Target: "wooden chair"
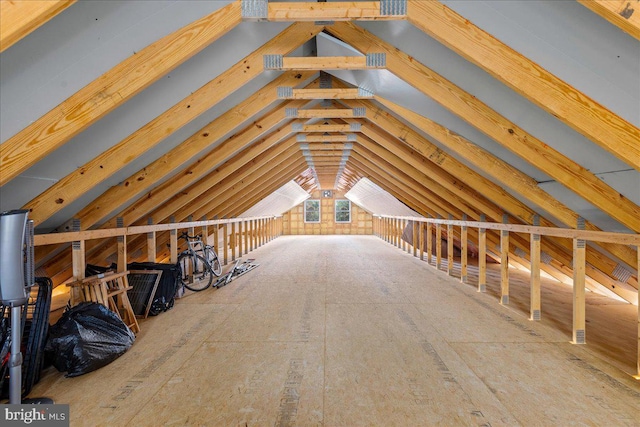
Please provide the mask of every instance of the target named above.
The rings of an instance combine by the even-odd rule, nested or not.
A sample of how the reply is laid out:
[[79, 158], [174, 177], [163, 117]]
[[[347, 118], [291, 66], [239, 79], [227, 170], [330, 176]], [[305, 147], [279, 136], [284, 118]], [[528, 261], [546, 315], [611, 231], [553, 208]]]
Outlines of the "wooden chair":
[[70, 293], [70, 302], [71, 306], [87, 301], [100, 303], [118, 315], [123, 321], [136, 335], [140, 330], [136, 317], [128, 297], [127, 292], [131, 288], [128, 283], [127, 276], [129, 271], [119, 273], [113, 273], [109, 272], [93, 276], [67, 284], [71, 288]]

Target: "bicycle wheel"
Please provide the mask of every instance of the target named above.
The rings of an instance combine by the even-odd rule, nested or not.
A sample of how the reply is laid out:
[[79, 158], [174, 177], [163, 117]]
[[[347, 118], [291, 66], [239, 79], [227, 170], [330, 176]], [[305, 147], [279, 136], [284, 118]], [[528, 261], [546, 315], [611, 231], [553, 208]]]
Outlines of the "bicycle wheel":
[[218, 277], [222, 274], [222, 267], [219, 259], [216, 253], [211, 246], [205, 246], [204, 253], [207, 260], [211, 268], [213, 274]]
[[205, 259], [201, 256], [196, 254], [195, 257], [190, 254], [185, 254], [178, 259], [181, 270], [181, 281], [183, 286], [192, 291], [201, 291], [207, 288], [211, 285], [213, 278], [209, 265]]

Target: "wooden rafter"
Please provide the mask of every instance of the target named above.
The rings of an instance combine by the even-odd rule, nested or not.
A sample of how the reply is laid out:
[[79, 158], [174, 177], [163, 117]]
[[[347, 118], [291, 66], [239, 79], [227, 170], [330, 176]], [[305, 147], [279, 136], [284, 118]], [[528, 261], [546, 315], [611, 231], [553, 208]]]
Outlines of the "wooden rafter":
[[412, 181], [402, 174], [398, 169], [392, 170], [381, 168], [378, 163], [367, 157], [356, 154], [353, 157], [352, 162], [353, 166], [363, 172], [375, 182], [391, 194], [398, 195], [400, 200], [407, 204], [413, 209], [419, 212], [426, 212], [434, 217], [437, 215], [445, 216], [451, 213], [460, 213], [460, 210], [455, 207], [439, 194], [425, 188], [421, 188], [418, 182]]
[[[121, 212], [118, 216], [122, 216], [127, 224], [135, 223], [139, 218], [143, 219], [150, 215], [152, 210], [154, 218], [161, 209], [161, 217], [166, 218], [178, 209], [200, 195], [206, 192], [211, 185], [211, 180], [202, 185], [202, 180], [213, 173], [217, 180], [222, 180], [236, 171], [243, 165], [249, 162], [257, 162], [260, 155], [291, 134], [287, 129], [281, 129], [254, 143], [230, 159], [200, 180], [194, 180], [189, 172], [201, 167], [209, 171], [212, 167], [204, 162], [198, 162], [183, 173], [176, 175], [175, 182], [172, 178], [156, 188], [149, 194], [142, 197], [130, 207]], [[105, 227], [112, 227], [115, 217], [105, 223]], [[193, 187], [199, 183], [201, 183], [199, 187]], [[189, 190], [184, 190], [188, 186]], [[170, 201], [175, 198], [175, 202]]]
[[234, 2], [157, 41], [123, 61], [61, 103], [53, 109], [0, 145], [0, 185], [3, 185], [59, 147], [163, 76], [209, 45], [241, 22], [240, 6], [238, 2]]
[[[374, 138], [375, 142], [364, 138], [359, 141], [355, 151], [362, 145], [370, 154], [377, 156], [377, 160], [393, 166], [404, 175], [409, 176], [417, 183], [421, 183], [430, 190], [435, 192], [450, 205], [457, 204], [454, 214], [465, 211], [479, 217], [480, 212], [485, 212], [490, 218], [502, 217], [503, 210], [490, 201], [466, 183], [423, 158], [420, 154], [413, 151], [404, 146], [400, 142], [388, 137], [383, 139], [378, 135], [364, 133], [370, 138]], [[476, 206], [477, 212], [472, 212], [469, 206]]]
[[[154, 209], [182, 189], [192, 184], [209, 172], [212, 166], [223, 162], [233, 154], [245, 148], [253, 141], [269, 133], [285, 119], [285, 109], [286, 105], [302, 106], [305, 101], [295, 101], [279, 106], [263, 115], [261, 119], [253, 123], [230, 139], [223, 142], [203, 156], [199, 160], [151, 191], [148, 195], [139, 199], [128, 208], [111, 217], [102, 227], [106, 228], [114, 226], [117, 217], [121, 216], [131, 223]], [[226, 113], [190, 137], [182, 144], [132, 176], [121, 185], [112, 187], [75, 215], [80, 220], [82, 229], [90, 228], [109, 213], [108, 207], [120, 204], [122, 200], [128, 200], [146, 190], [172, 170], [168, 168], [183, 167], [182, 150], [191, 158], [188, 145], [197, 144], [195, 152], [202, 150], [207, 144], [210, 136], [216, 139], [226, 134], [226, 116], [234, 116], [236, 111], [244, 120], [252, 116], [251, 106], [243, 103], [231, 112]], [[258, 155], [269, 145], [288, 134], [283, 128], [279, 133], [254, 146], [251, 155]], [[39, 247], [36, 251], [36, 260], [44, 261], [51, 252], [51, 248]], [[255, 106], [260, 107], [260, 102], [255, 101]], [[246, 101], [252, 101], [251, 97]]]
[[[352, 158], [362, 163], [370, 162], [374, 163], [368, 166], [369, 170], [378, 169], [377, 177], [385, 182], [390, 181], [395, 182], [396, 190], [393, 194], [397, 194], [397, 191], [411, 192], [415, 191], [420, 194], [416, 195], [413, 204], [418, 200], [427, 200], [440, 217], [446, 217], [450, 214], [460, 217], [463, 212], [473, 218], [478, 219], [481, 211], [459, 205], [455, 207], [450, 204], [452, 193], [428, 194], [414, 186], [412, 188], [406, 187], [406, 182], [411, 179], [408, 175], [403, 178], [399, 178], [407, 170], [407, 166], [396, 165], [385, 163], [388, 157], [382, 158], [373, 153], [368, 153], [363, 156], [357, 154]], [[540, 266], [544, 271], [555, 277], [560, 277], [558, 273], [571, 276], [571, 270], [565, 266], [571, 263], [571, 254], [564, 251], [551, 242], [545, 240], [545, 250], [560, 261], [553, 260], [550, 264]], [[609, 289], [627, 301], [631, 301], [633, 296], [629, 289], [620, 289], [615, 282], [592, 267], [588, 267], [589, 274]], [[530, 244], [526, 236], [512, 236], [511, 254], [515, 253], [517, 248], [526, 253]], [[494, 246], [500, 243], [498, 238], [488, 238], [494, 242]], [[394, 174], [390, 174], [390, 170], [400, 167]], [[468, 203], [474, 204], [473, 199], [467, 199]], [[387, 165], [380, 168], [381, 163]], [[521, 259], [528, 262], [527, 257]]]
[[[243, 163], [230, 174], [221, 179], [215, 171], [190, 187], [190, 191], [198, 196], [185, 199], [182, 194], [177, 194], [168, 201], [167, 205], [180, 206], [175, 210], [175, 215], [180, 218], [185, 217], [190, 214], [200, 216], [208, 212], [206, 205], [210, 203], [219, 203], [236, 195], [238, 190], [245, 186], [249, 177], [258, 178], [274, 171], [270, 164], [278, 165], [284, 160], [292, 158], [298, 159], [296, 147], [292, 140], [288, 140], [271, 148], [255, 158]], [[158, 207], [152, 215], [162, 217], [172, 211], [171, 206], [163, 206]]]
[[[543, 207], [549, 213], [569, 227], [573, 227], [577, 222], [579, 215], [540, 188], [535, 180], [458, 134], [421, 115], [382, 98], [377, 97], [377, 101], [400, 117], [439, 141], [449, 149], [494, 178], [502, 185], [508, 187], [537, 205]], [[627, 246], [605, 243], [600, 243], [601, 246], [631, 266], [636, 258], [635, 250]], [[400, 123], [396, 122], [398, 135], [403, 135], [412, 131]], [[370, 105], [372, 116], [379, 117], [389, 114]], [[590, 222], [585, 220], [585, 226], [587, 230], [599, 231], [600, 229]], [[608, 269], [603, 269], [610, 274], [616, 267], [615, 263]], [[546, 226], [552, 226], [551, 221]]]
[[202, 208], [202, 211], [210, 208], [210, 214], [225, 215], [229, 217], [240, 215], [260, 200], [267, 196], [282, 186], [286, 182], [301, 172], [305, 167], [305, 163], [301, 156], [285, 154], [275, 161], [280, 165], [277, 171], [270, 171], [260, 177], [256, 175], [249, 177], [245, 180], [246, 184], [243, 188], [238, 187], [238, 191], [248, 195], [244, 198], [230, 197], [224, 197], [220, 199], [214, 199], [206, 206]]
[[581, 4], [624, 31], [636, 39], [640, 40], [640, 0], [576, 0]]
[[[219, 217], [217, 218], [229, 217], [218, 209], [204, 214], [202, 210], [197, 212], [191, 211], [185, 208], [180, 211], [175, 213], [175, 218], [177, 222], [188, 221], [190, 216], [195, 219], [201, 218], [205, 215], [209, 218]], [[92, 258], [95, 262], [99, 262], [113, 256], [115, 247], [114, 245], [108, 245], [102, 247], [100, 252], [94, 252]], [[239, 182], [249, 181], [253, 182], [261, 172], [257, 170], [251, 171], [246, 171], [239, 173], [234, 179], [236, 187]], [[139, 251], [144, 248], [146, 244], [144, 236], [138, 236], [130, 240], [129, 245], [132, 251]], [[221, 199], [228, 200], [229, 196], [229, 192], [224, 190], [220, 184], [211, 189]], [[157, 235], [157, 244], [160, 248], [164, 247], [169, 240], [169, 235]], [[289, 167], [282, 163], [280, 159], [277, 158], [273, 160], [284, 168]], [[274, 175], [273, 179], [278, 178]], [[231, 192], [232, 196], [235, 193]]]
[[28, 1], [14, 0], [4, 0], [0, 2], [0, 52], [2, 52], [76, 2], [76, 0], [32, 0]]
[[589, 202], [634, 231], [640, 231], [640, 207], [605, 183], [583, 167], [509, 121], [476, 98], [409, 56], [368, 32], [349, 23], [337, 23], [326, 30], [363, 52], [383, 50], [386, 54], [387, 68], [392, 72], [463, 119], [483, 132], [499, 143], [572, 190]]
[[617, 115], [484, 31], [440, 2], [416, 0], [408, 0], [407, 9], [408, 20], [415, 26], [478, 66], [514, 90], [638, 171], [640, 171], [640, 129]]
[[[379, 110], [366, 101], [357, 101], [358, 106], [366, 105], [370, 120], [373, 120], [387, 132], [413, 149], [418, 153], [449, 173], [461, 182], [473, 183], [473, 188], [504, 210], [516, 216], [526, 223], [532, 224], [535, 212], [503, 189], [453, 158], [426, 140], [413, 130], [402, 125], [400, 121], [389, 114]], [[589, 276], [596, 278], [610, 289], [619, 294], [620, 289], [615, 290], [615, 279], [612, 272], [618, 267], [616, 262], [599, 253], [595, 249], [590, 247], [587, 252], [587, 259], [590, 264], [606, 274], [606, 276], [589, 266]], [[370, 124], [363, 124], [362, 133], [377, 141], [384, 140], [387, 136], [379, 132]], [[554, 243], [568, 252], [562, 252], [556, 251], [557, 256], [565, 256], [571, 249], [570, 242], [563, 239], [552, 239]], [[481, 211], [496, 219], [500, 217], [500, 211], [490, 210], [490, 204], [483, 204]], [[611, 245], [602, 244], [623, 255], [634, 252], [629, 248], [615, 248]], [[631, 276], [628, 280], [629, 285], [637, 288], [638, 284]], [[555, 225], [550, 221], [541, 217], [541, 223], [546, 226]], [[415, 162], [415, 159], [407, 158], [408, 163]], [[563, 258], [564, 262], [570, 264], [570, 259]], [[407, 148], [398, 147], [397, 153]]]
[[[156, 223], [168, 222], [170, 216], [176, 214], [181, 208], [190, 203], [201, 194], [217, 194], [226, 190], [236, 184], [253, 171], [255, 164], [267, 164], [278, 156], [282, 151], [295, 146], [294, 141], [290, 140], [288, 147], [283, 145], [267, 151], [264, 144], [256, 151], [252, 151], [253, 146], [246, 149], [237, 156], [229, 160], [209, 174], [201, 178], [188, 187], [174, 186], [173, 191], [163, 195], [160, 202], [153, 203], [149, 206], [140, 202], [145, 200], [143, 196], [138, 202], [103, 224], [102, 228], [111, 228], [115, 226], [117, 216], [122, 217], [125, 224], [130, 225], [145, 225], [147, 217], [152, 217]], [[101, 263], [114, 253], [116, 247], [112, 242], [88, 241], [86, 245], [86, 259]], [[64, 280], [70, 277], [70, 260], [67, 254], [62, 252], [47, 263], [46, 272], [51, 277], [56, 276]]]
[[[236, 193], [228, 190], [257, 171], [257, 164], [263, 165], [271, 161], [275, 161], [284, 152], [288, 149], [290, 154], [295, 142], [290, 141], [288, 146], [282, 145], [269, 150], [243, 166], [237, 167], [239, 162], [229, 161], [226, 166], [233, 173], [225, 175], [222, 180], [215, 171], [208, 176], [203, 178], [193, 185], [177, 194], [161, 206], [148, 214], [158, 222], [168, 222], [170, 216], [174, 216], [177, 221], [184, 221], [190, 213], [195, 218], [202, 217], [203, 213], [193, 210], [197, 206], [206, 204], [210, 199], [198, 198], [210, 192], [219, 195], [225, 192], [232, 195]], [[102, 263], [115, 253], [116, 247], [111, 241], [93, 246], [87, 248], [87, 259], [97, 263]], [[144, 235], [130, 241], [132, 251], [136, 250], [145, 244]], [[131, 223], [133, 225], [145, 225], [145, 219]], [[163, 238], [158, 236], [157, 241], [159, 245], [163, 242]]]
[[[91, 227], [105, 214], [104, 206], [112, 206], [123, 200], [127, 200], [143, 191], [147, 190], [173, 170], [217, 140], [251, 117], [264, 106], [268, 105], [271, 98], [261, 89], [256, 94], [237, 106], [222, 115], [195, 133], [181, 144], [124, 181], [122, 185], [112, 187], [79, 212], [76, 216], [81, 222], [82, 228]], [[189, 179], [194, 180], [206, 172], [206, 165], [212, 162], [216, 164], [242, 149], [255, 139], [266, 134], [272, 130], [285, 119], [285, 109], [286, 105], [299, 106], [304, 105], [300, 100], [276, 108], [266, 113], [259, 119], [230, 139], [225, 140], [201, 158], [199, 162], [203, 166], [189, 169]], [[263, 89], [271, 92], [267, 87]]]
[[[195, 199], [181, 210], [179, 214], [209, 215], [216, 211], [220, 212], [226, 208], [220, 206], [227, 206], [231, 207], [244, 203], [249, 196], [259, 191], [265, 182], [272, 182], [278, 178], [280, 173], [286, 173], [287, 169], [295, 166], [299, 168], [304, 162], [293, 145], [289, 142], [284, 142], [281, 147], [277, 147], [270, 153], [265, 154], [259, 163], [245, 165], [234, 180], [220, 183], [212, 188], [212, 194], [207, 194]], [[236, 194], [246, 194], [247, 198], [238, 198]]]
[[282, 170], [273, 180], [259, 188], [254, 194], [242, 201], [242, 203], [234, 205], [228, 210], [223, 212], [229, 217], [237, 217], [278, 189], [291, 180], [296, 176], [303, 171], [305, 167], [304, 162], [299, 161], [291, 166]]
[[360, 155], [360, 153], [354, 153], [352, 161], [353, 166], [370, 175], [376, 177], [376, 181], [393, 185], [395, 191], [389, 193], [393, 194], [397, 194], [406, 200], [410, 200], [413, 206], [422, 206], [430, 212], [460, 212], [457, 208], [435, 192], [420, 186], [420, 184], [410, 179], [395, 168], [389, 169], [383, 168], [380, 164], [365, 156]]
[[[612, 271], [615, 265], [593, 249], [589, 247], [589, 264], [587, 268], [587, 274], [624, 299], [629, 301], [629, 288], [622, 286], [614, 279], [601, 272], [604, 271]], [[456, 195], [463, 198], [465, 203], [469, 206], [473, 206], [473, 209], [467, 209], [461, 204], [456, 206], [473, 218], [479, 219], [479, 212], [486, 213], [490, 216], [500, 215], [501, 208], [488, 201], [483, 202], [481, 198], [474, 198], [472, 194], [465, 193], [464, 188], [458, 189], [454, 186], [448, 185], [446, 181], [441, 178], [434, 181], [443, 186]], [[565, 239], [549, 238], [544, 241], [545, 251], [562, 264], [555, 268], [560, 269], [564, 266], [571, 265], [571, 243]], [[402, 170], [406, 172], [409, 165], [423, 172], [427, 172], [413, 156], [403, 155], [402, 159], [408, 164]], [[375, 146], [369, 144], [367, 148], [380, 157], [389, 160], [394, 155], [386, 154]], [[515, 242], [519, 242], [519, 248], [526, 252], [528, 243], [528, 236], [518, 236]], [[397, 154], [401, 153], [402, 147], [396, 145], [384, 147], [390, 152]], [[479, 188], [483, 194], [487, 191], [475, 181], [469, 181], [474, 183], [474, 188]], [[385, 146], [386, 142], [377, 137], [376, 140], [379, 145]], [[637, 282], [630, 280], [629, 285], [637, 287]], [[363, 130], [367, 135], [367, 127], [363, 126]], [[548, 227], [553, 225], [542, 220]], [[359, 143], [364, 145], [364, 140]], [[420, 157], [416, 152], [415, 157]], [[399, 168], [400, 164], [395, 166]]]
[[43, 221], [59, 210], [67, 206], [87, 191], [113, 174], [140, 155], [161, 142], [169, 135], [199, 116], [221, 100], [263, 72], [262, 55], [267, 51], [278, 51], [282, 53], [288, 53], [319, 32], [323, 28], [312, 24], [294, 24], [221, 74], [112, 147], [91, 160], [56, 183], [25, 206], [25, 208], [34, 210], [34, 220]]

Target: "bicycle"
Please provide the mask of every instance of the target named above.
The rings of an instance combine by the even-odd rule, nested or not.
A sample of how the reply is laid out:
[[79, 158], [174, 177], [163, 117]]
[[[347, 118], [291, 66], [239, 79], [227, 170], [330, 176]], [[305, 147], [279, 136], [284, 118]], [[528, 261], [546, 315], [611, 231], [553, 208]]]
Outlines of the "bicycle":
[[187, 232], [183, 232], [179, 237], [183, 239], [187, 242], [187, 249], [182, 252], [178, 257], [178, 261], [181, 271], [181, 275], [180, 279], [183, 286], [190, 290], [197, 292], [206, 289], [212, 284], [214, 275], [219, 277], [222, 269], [217, 255], [211, 246], [202, 244], [201, 235], [195, 236], [190, 236]]

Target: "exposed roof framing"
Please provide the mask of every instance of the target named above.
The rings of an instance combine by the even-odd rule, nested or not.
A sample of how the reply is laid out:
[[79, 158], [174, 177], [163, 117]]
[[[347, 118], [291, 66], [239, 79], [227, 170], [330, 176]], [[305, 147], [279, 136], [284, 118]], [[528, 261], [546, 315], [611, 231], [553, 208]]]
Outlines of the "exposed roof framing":
[[572, 127], [640, 172], [640, 129], [616, 115], [533, 62], [482, 30], [466, 19], [439, 2], [408, 0], [408, 19], [412, 24], [477, 65], [507, 85], [568, 125]]
[[45, 0], [23, 1], [11, 1], [8, 0], [0, 2], [0, 52], [4, 51], [22, 38], [30, 33], [73, 4], [77, 0]]
[[[0, 144], [0, 183], [4, 190], [29, 195], [21, 205], [29, 210], [38, 228], [53, 221], [60, 231], [75, 217], [83, 229], [115, 227], [120, 217], [129, 226], [163, 221], [238, 216], [291, 180], [306, 190], [333, 188], [347, 191], [365, 176], [421, 215], [478, 219], [483, 215], [497, 222], [507, 212], [511, 222], [531, 224], [538, 215], [543, 226], [562, 225], [574, 228], [579, 218], [595, 210], [605, 223], [640, 232], [640, 198], [628, 191], [640, 186], [640, 117], [633, 123], [633, 112], [617, 112], [601, 103], [588, 87], [563, 80], [442, 1], [398, 0], [347, 2], [269, 2], [262, 0], [237, 0], [189, 20], [190, 24], [150, 41], [145, 47], [98, 71], [84, 87], [57, 96], [54, 108], [29, 120]], [[181, 95], [112, 143], [88, 161], [79, 162], [35, 191], [20, 184], [35, 179], [25, 173], [47, 162], [48, 157], [117, 110], [137, 116], [129, 102], [168, 83], [163, 77], [180, 73], [210, 47], [233, 42], [240, 53], [220, 74], [208, 76], [197, 89], [176, 86]], [[527, 121], [527, 113], [513, 114], [489, 99], [500, 94], [469, 90], [451, 67], [432, 67], [397, 46], [408, 25], [465, 66], [470, 75], [489, 76], [513, 95], [526, 101], [585, 142], [560, 149], [565, 133], [547, 133]], [[37, 27], [54, 29], [59, 18], [91, 5], [71, 2], [3, 2], [0, 41], [3, 58], [22, 46], [18, 39], [38, 36]], [[633, 274], [619, 274], [637, 263], [637, 250], [627, 246], [605, 243], [587, 248], [587, 274], [601, 286], [630, 301], [639, 282]], [[577, 0], [598, 15], [578, 5], [576, 12], [606, 19], [624, 31], [606, 37], [640, 37], [640, 12], [629, 13], [635, 2]], [[551, 259], [541, 267], [556, 278], [571, 274], [572, 248], [569, 241], [548, 238], [543, 240], [543, 250]], [[38, 249], [37, 257], [49, 275], [62, 278], [72, 272], [65, 246]], [[88, 241], [87, 260], [101, 263], [117, 254], [115, 243]], [[577, 153], [591, 147], [611, 165], [622, 165], [601, 171], [585, 166]], [[529, 236], [512, 236], [509, 250], [520, 264], [528, 265]], [[549, 180], [576, 196], [566, 201], [540, 182]], [[488, 232], [489, 251], [499, 259], [499, 235]], [[129, 253], [144, 253], [144, 237], [132, 240]], [[160, 233], [156, 244], [162, 249], [170, 236]], [[256, 39], [247, 50], [239, 39]], [[586, 221], [586, 229], [599, 230], [596, 222]], [[333, 48], [324, 50], [318, 40], [324, 38]], [[166, 144], [167, 138], [180, 138], [174, 145]], [[266, 27], [273, 36], [262, 39]], [[580, 62], [579, 50], [570, 60]], [[414, 45], [422, 42], [412, 33]], [[408, 86], [392, 87], [397, 81]], [[252, 93], [239, 93], [252, 86]]]
[[157, 80], [219, 38], [241, 22], [239, 4], [235, 2], [150, 45], [141, 51], [136, 53], [66, 100], [57, 107], [2, 144], [0, 185], [4, 184], [55, 149]]
[[[388, 69], [401, 78], [486, 134], [505, 147], [542, 170], [633, 230], [640, 231], [640, 207], [615, 191], [587, 170], [508, 120], [475, 97], [469, 94], [446, 79], [367, 31], [349, 23], [337, 23], [328, 31], [363, 52], [382, 49], [386, 53]], [[635, 141], [635, 150], [640, 149], [638, 142], [640, 135]], [[640, 159], [632, 165], [636, 168], [640, 168]], [[582, 185], [573, 185], [578, 181]]]
[[633, 1], [627, 0], [576, 0], [581, 4], [593, 11], [640, 41], [640, 2], [637, 0]]

